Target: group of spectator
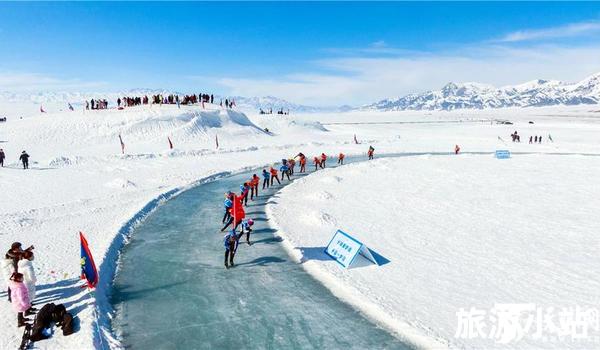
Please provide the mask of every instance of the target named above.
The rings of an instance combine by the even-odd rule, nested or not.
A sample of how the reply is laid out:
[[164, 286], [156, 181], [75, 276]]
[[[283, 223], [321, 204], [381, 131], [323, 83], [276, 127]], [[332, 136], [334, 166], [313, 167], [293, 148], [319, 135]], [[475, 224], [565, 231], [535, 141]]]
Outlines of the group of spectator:
[[94, 110], [107, 109], [108, 107], [108, 101], [105, 99], [92, 99], [89, 101], [86, 100], [86, 110]]

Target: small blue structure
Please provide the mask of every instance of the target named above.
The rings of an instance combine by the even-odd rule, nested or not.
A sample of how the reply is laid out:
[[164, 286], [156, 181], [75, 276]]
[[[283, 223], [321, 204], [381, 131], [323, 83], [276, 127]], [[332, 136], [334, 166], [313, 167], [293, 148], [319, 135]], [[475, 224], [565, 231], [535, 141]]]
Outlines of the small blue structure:
[[495, 157], [498, 159], [508, 159], [512, 156], [511, 155], [509, 150], [496, 150], [495, 153]]

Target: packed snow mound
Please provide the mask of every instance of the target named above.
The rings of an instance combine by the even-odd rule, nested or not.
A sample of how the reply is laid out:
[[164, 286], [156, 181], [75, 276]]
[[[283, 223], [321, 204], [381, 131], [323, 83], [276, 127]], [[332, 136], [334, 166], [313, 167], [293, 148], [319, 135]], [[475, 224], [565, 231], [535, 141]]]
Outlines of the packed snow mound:
[[544, 80], [540, 79], [513, 86], [507, 86], [499, 88], [489, 85], [477, 83], [449, 83], [440, 90], [427, 92], [419, 94], [411, 94], [400, 98], [383, 100], [363, 107], [368, 110], [438, 110], [473, 109], [516, 107], [535, 107], [561, 105], [596, 104], [600, 102], [600, 72], [579, 82], [572, 84], [554, 80]]
[[[170, 138], [175, 147], [214, 147], [216, 134], [226, 144], [232, 144], [226, 141], [238, 138], [250, 141], [258, 137], [270, 137], [263, 130], [250, 121], [246, 115], [238, 111], [223, 109], [213, 104], [204, 109], [199, 106], [182, 106], [178, 108], [174, 105], [148, 105], [123, 109], [59, 111], [50, 109], [45, 113], [38, 113], [22, 119], [9, 120], [3, 129], [2, 137], [9, 142], [6, 146], [35, 153], [38, 158], [42, 155], [50, 157], [49, 164], [54, 167], [62, 167], [76, 164], [82, 160], [64, 154], [86, 156], [86, 150], [92, 147], [107, 147], [105, 154], [113, 154], [120, 151], [119, 134], [126, 147], [126, 153], [152, 153], [158, 150], [164, 151]], [[53, 142], [53, 149], [49, 150], [43, 143]], [[12, 140], [18, 140], [18, 145]]]

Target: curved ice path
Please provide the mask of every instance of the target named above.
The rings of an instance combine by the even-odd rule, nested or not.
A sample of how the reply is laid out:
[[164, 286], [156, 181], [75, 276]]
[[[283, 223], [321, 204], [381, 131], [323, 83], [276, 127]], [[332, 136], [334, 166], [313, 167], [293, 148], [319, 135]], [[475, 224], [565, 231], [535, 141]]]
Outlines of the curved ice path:
[[154, 212], [137, 228], [130, 243], [123, 250], [119, 270], [114, 282], [112, 302], [118, 312], [112, 326], [126, 348], [153, 349], [336, 349], [348, 348], [409, 349], [407, 345], [369, 321], [353, 308], [336, 298], [299, 265], [290, 260], [273, 229], [269, 227], [264, 208], [266, 201], [282, 186], [260, 193], [259, 200], [249, 203], [246, 214], [256, 221], [252, 237], [253, 245], [240, 244], [235, 260], [237, 266], [228, 270], [224, 268], [222, 239], [223, 233], [219, 232], [224, 191], [237, 189], [253, 172], [248, 172], [198, 186], [169, 201]]

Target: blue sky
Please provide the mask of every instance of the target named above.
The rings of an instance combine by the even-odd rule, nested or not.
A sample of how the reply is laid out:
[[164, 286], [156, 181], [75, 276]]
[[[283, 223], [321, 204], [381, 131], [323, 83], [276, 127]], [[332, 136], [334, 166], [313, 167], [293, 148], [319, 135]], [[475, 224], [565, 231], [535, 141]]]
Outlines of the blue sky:
[[212, 91], [223, 94], [260, 95], [275, 95], [306, 104], [359, 104], [387, 97], [437, 88], [449, 81], [477, 81], [497, 85], [514, 84], [538, 78], [576, 80], [600, 71], [600, 3], [511, 3], [435, 3], [313, 2], [171, 3], [85, 3], [0, 3], [0, 90], [44, 90], [111, 91], [135, 88], [163, 88], [181, 91]]

